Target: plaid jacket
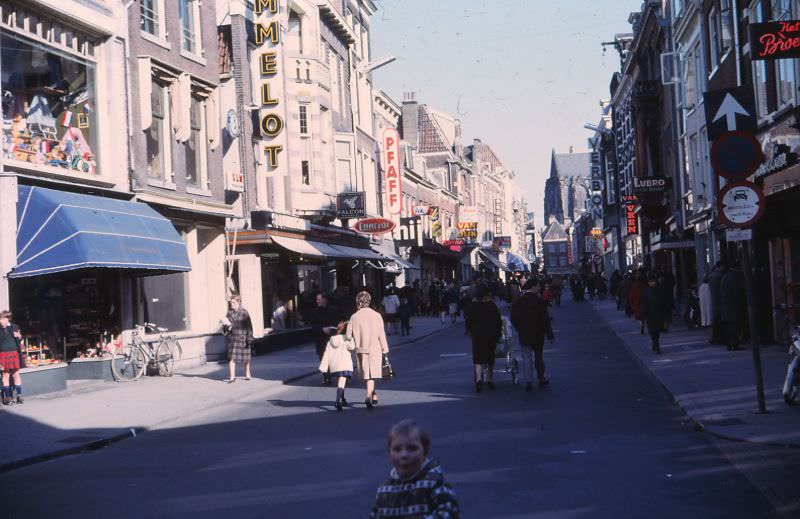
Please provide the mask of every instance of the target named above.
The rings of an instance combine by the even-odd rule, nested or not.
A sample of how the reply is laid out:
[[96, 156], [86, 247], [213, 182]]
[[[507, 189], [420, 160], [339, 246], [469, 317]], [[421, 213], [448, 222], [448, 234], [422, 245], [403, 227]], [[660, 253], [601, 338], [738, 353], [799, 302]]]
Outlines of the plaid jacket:
[[390, 478], [384, 485], [378, 488], [375, 502], [370, 515], [370, 519], [394, 518], [417, 519], [460, 519], [461, 515], [459, 505], [454, 491], [444, 480], [443, 472], [438, 462], [432, 459], [427, 459], [418, 473], [408, 480], [400, 480], [394, 468], [391, 472]]

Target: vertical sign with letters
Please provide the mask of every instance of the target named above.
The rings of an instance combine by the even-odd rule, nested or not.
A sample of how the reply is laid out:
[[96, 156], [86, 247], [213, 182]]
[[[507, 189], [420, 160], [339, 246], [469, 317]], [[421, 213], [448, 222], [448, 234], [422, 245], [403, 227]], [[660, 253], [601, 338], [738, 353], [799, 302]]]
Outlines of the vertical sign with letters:
[[280, 5], [280, 0], [254, 0], [254, 12], [257, 18], [254, 24], [255, 38], [255, 43], [258, 47], [258, 56], [259, 76], [262, 80], [260, 87], [260, 101], [259, 124], [262, 137], [267, 142], [263, 147], [263, 158], [266, 162], [269, 174], [275, 174], [279, 166], [279, 155], [284, 149], [281, 136], [285, 126], [284, 119], [280, 112], [279, 107], [283, 92], [279, 68], [280, 62], [278, 51], [281, 42]]
[[383, 178], [385, 198], [385, 205], [389, 214], [394, 215], [399, 215], [402, 210], [402, 187], [401, 182], [402, 172], [400, 160], [400, 139], [397, 130], [393, 128], [387, 128], [382, 131], [381, 138], [382, 164], [384, 169], [384, 178]]

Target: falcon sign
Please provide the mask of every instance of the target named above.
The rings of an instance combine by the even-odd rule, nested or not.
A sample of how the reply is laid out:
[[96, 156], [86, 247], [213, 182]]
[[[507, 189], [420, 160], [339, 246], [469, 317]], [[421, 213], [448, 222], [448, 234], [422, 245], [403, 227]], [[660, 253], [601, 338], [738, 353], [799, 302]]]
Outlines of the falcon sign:
[[385, 128], [382, 133], [381, 140], [382, 160], [384, 171], [384, 183], [385, 201], [389, 214], [394, 215], [400, 215], [402, 208], [402, 202], [401, 177], [402, 171], [400, 161], [400, 141], [398, 132], [393, 128]]

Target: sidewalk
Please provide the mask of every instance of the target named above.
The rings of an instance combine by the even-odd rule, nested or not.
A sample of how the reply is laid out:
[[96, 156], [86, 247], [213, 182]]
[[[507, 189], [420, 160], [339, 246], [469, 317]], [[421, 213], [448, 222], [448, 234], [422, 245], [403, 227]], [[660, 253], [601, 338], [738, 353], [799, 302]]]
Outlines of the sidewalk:
[[755, 374], [751, 347], [739, 352], [728, 352], [724, 346], [709, 345], [709, 328], [688, 330], [682, 325], [671, 325], [669, 332], [661, 335], [661, 356], [651, 352], [649, 335], [640, 333], [639, 322], [616, 310], [615, 301], [590, 301], [594, 308], [622, 341], [625, 346], [660, 383], [700, 429], [723, 439], [787, 447], [800, 447], [800, 406], [790, 407], [783, 402], [781, 391], [789, 360], [787, 347], [775, 345], [763, 346], [761, 352], [767, 414], [758, 414]]
[[[23, 405], [3, 406], [0, 410], [0, 424], [4, 433], [0, 448], [0, 473], [35, 463], [88, 450], [93, 450], [165, 425], [173, 421], [244, 399], [267, 396], [280, 390], [285, 384], [318, 374], [318, 360], [312, 343], [252, 358], [252, 381], [245, 381], [238, 365], [240, 378], [233, 384], [225, 384], [228, 373], [227, 363], [211, 363], [176, 374], [171, 378], [145, 377], [132, 383], [100, 382], [71, 383], [67, 391], [29, 397]], [[438, 318], [418, 317], [412, 321], [411, 336], [388, 336], [390, 348], [412, 343], [452, 326], [449, 322], [443, 325]]]

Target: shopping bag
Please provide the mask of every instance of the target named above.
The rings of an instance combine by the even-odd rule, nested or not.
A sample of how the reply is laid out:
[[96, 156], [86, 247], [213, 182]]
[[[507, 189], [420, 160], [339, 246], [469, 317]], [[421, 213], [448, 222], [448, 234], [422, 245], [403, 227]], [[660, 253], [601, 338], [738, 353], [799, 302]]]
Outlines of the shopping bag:
[[388, 355], [383, 355], [382, 360], [382, 379], [386, 380], [395, 378], [395, 373], [391, 365], [389, 360]]

